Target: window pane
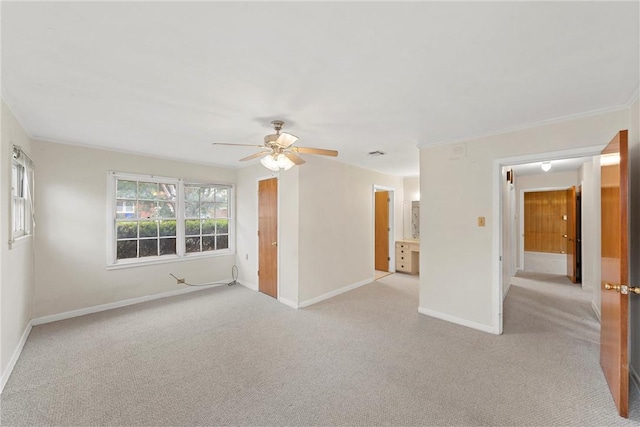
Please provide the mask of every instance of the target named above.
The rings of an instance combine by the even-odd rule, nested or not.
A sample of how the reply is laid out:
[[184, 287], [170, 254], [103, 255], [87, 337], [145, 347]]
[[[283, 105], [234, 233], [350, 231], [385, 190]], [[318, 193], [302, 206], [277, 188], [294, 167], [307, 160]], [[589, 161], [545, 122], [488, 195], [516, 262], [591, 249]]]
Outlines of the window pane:
[[216, 240], [217, 250], [226, 249], [228, 249], [228, 236], [226, 235], [222, 235], [224, 236], [216, 236]]
[[160, 255], [176, 254], [176, 239], [174, 238], [167, 238], [163, 239], [160, 239]]
[[158, 184], [156, 183], [138, 182], [138, 199], [149, 199], [153, 200], [158, 198]]
[[228, 223], [229, 221], [225, 219], [220, 219], [216, 220], [217, 229], [216, 233], [219, 234], [227, 234], [228, 232]]
[[176, 236], [176, 222], [175, 220], [173, 221], [159, 221], [159, 235], [162, 236]]
[[138, 218], [150, 218], [155, 217], [157, 207], [156, 202], [150, 201], [138, 201]]
[[185, 234], [188, 235], [199, 235], [200, 233], [200, 221], [198, 220], [185, 220]]
[[188, 202], [199, 203], [199, 187], [190, 187], [186, 186], [184, 187], [185, 191], [185, 201]]
[[203, 218], [214, 218], [215, 216], [215, 205], [212, 203], [202, 203], [201, 208], [200, 217]]
[[136, 202], [132, 200], [117, 200], [116, 209], [116, 218], [120, 219], [129, 218], [136, 218]]
[[206, 237], [202, 237], [202, 251], [211, 251], [215, 250], [215, 236], [204, 236]]
[[159, 202], [158, 205], [157, 213], [157, 217], [164, 218], [175, 218], [176, 216], [175, 207], [175, 203], [169, 202]]
[[202, 221], [202, 234], [215, 234], [215, 220], [211, 219], [207, 219]]
[[137, 193], [137, 181], [131, 181], [117, 180], [117, 192], [116, 197], [122, 199], [136, 199]]
[[158, 239], [150, 239], [146, 240], [139, 240], [139, 250], [140, 252], [139, 257], [156, 256], [158, 255]]
[[174, 184], [166, 184], [160, 183], [159, 185], [159, 189], [158, 198], [162, 200], [166, 200], [175, 201], [176, 199], [176, 185]]
[[224, 203], [228, 203], [228, 188], [217, 188], [215, 194], [215, 202]]
[[208, 201], [213, 202], [214, 200], [215, 189], [212, 187], [201, 187], [200, 189], [200, 193], [201, 201]]
[[117, 241], [117, 259], [137, 258], [137, 240], [131, 240], [129, 241]]
[[227, 218], [228, 216], [228, 205], [226, 204], [216, 204], [215, 207], [215, 217], [218, 218]]
[[199, 204], [195, 203], [186, 203], [185, 212], [185, 216], [188, 218], [198, 218], [200, 217], [199, 212]]
[[139, 237], [157, 237], [158, 233], [157, 228], [157, 222], [155, 221], [140, 221], [139, 224], [139, 233], [140, 231]]
[[138, 223], [134, 221], [135, 222], [117, 222], [117, 239], [132, 238], [136, 238], [138, 229]]
[[186, 252], [189, 253], [196, 252], [200, 252], [200, 237], [186, 237], [185, 240]]

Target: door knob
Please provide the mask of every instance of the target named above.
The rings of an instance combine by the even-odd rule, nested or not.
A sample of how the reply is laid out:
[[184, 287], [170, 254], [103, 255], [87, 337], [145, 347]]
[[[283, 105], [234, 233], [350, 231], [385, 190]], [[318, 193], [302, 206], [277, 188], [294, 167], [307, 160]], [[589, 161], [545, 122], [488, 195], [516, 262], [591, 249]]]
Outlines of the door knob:
[[277, 246], [277, 242], [272, 242], [271, 245], [273, 246]]
[[640, 287], [630, 287], [627, 285], [613, 284], [606, 282], [605, 281], [604, 288], [607, 290], [613, 290], [621, 293], [626, 295], [630, 292], [637, 294], [640, 294]]

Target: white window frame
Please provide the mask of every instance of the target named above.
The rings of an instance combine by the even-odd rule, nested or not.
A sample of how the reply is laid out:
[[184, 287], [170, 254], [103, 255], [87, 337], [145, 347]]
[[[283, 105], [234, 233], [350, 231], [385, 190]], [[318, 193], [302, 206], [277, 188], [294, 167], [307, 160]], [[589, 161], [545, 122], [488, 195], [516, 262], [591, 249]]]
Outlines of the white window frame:
[[[18, 146], [12, 146], [11, 179], [10, 204], [11, 208], [9, 249], [13, 248], [27, 241], [32, 237], [35, 223], [34, 218], [34, 203], [33, 199], [34, 191], [34, 166], [33, 162], [27, 154]], [[21, 172], [18, 177], [22, 179], [22, 195], [16, 195], [14, 194], [18, 185], [14, 180], [13, 168], [17, 166]], [[23, 206], [20, 215], [21, 226], [16, 228], [18, 203]]]
[[[107, 269], [117, 269], [204, 258], [235, 255], [235, 184], [219, 182], [206, 182], [177, 178], [109, 171], [107, 181]], [[116, 190], [117, 180], [126, 180], [172, 184], [176, 184], [176, 254], [139, 258], [117, 259], [116, 209], [117, 203]], [[228, 249], [193, 253], [186, 253], [185, 242], [185, 184], [200, 185], [225, 186], [229, 188], [228, 241]]]

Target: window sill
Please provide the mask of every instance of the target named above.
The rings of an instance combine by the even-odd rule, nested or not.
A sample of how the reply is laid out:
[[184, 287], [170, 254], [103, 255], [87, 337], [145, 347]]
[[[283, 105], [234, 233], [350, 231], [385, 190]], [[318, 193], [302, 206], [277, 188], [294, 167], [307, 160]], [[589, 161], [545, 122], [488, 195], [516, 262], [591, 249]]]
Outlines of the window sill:
[[115, 270], [156, 265], [161, 264], [196, 260], [210, 258], [235, 255], [235, 251], [230, 250], [204, 254], [191, 254], [183, 256], [179, 256], [162, 258], [158, 258], [142, 261], [137, 260], [133, 261], [122, 261], [116, 264], [110, 264], [106, 266], [106, 270]]
[[28, 235], [21, 236], [12, 241], [9, 241], [9, 248], [10, 250], [24, 245], [31, 242], [32, 240], [32, 234], [28, 234]]

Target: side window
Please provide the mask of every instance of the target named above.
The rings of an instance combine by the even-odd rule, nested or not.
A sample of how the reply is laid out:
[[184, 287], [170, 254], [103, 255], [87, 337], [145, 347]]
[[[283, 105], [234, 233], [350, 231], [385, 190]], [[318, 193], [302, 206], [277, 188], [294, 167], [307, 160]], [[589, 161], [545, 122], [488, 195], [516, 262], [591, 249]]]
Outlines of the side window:
[[33, 171], [34, 169], [32, 160], [18, 147], [13, 146], [13, 151], [11, 189], [11, 242], [15, 242], [15, 240], [32, 234], [33, 230]]

